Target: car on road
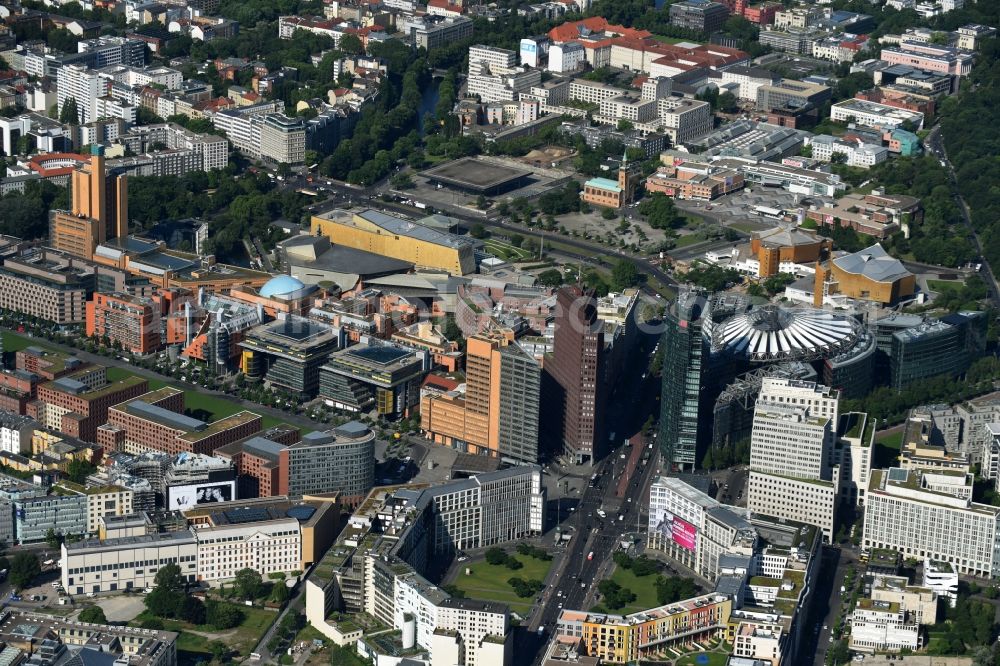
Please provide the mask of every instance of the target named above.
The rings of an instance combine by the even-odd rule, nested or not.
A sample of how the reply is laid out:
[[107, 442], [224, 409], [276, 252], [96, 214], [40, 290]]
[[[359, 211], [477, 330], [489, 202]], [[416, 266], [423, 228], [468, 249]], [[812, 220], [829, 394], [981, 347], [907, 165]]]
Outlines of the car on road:
[[594, 560], [593, 559], [594, 553], [593, 551], [590, 551], [587, 556], [587, 560], [590, 561]]

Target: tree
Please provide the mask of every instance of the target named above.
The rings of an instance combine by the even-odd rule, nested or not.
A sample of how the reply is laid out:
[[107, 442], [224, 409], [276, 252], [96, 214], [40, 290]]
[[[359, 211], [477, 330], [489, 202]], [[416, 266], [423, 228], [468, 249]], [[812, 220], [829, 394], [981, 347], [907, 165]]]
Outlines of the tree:
[[626, 588], [621, 587], [618, 583], [608, 579], [600, 581], [598, 585], [598, 590], [602, 595], [604, 605], [613, 610], [619, 609], [630, 603], [636, 599], [636, 595]]
[[742, 277], [736, 269], [729, 269], [719, 266], [696, 261], [687, 273], [683, 275], [684, 280], [701, 287], [710, 292], [716, 292], [725, 289], [729, 284], [741, 282]]
[[352, 34], [345, 34], [340, 39], [337, 46], [338, 50], [347, 55], [357, 56], [364, 53], [364, 48], [360, 39], [360, 38]]
[[231, 661], [229, 648], [226, 644], [217, 640], [215, 641], [211, 641], [208, 645], [210, 651], [213, 657], [213, 661], [220, 663], [227, 663]]
[[472, 237], [478, 239], [484, 239], [488, 237], [488, 233], [483, 225], [478, 223], [473, 225], [469, 232]]
[[176, 564], [167, 564], [159, 569], [154, 579], [154, 583], [157, 589], [164, 589], [171, 592], [183, 592], [186, 586], [180, 567]]
[[562, 272], [554, 268], [552, 269], [547, 269], [538, 275], [536, 279], [539, 284], [544, 286], [555, 287], [561, 286], [564, 282]]
[[86, 608], [78, 615], [78, 620], [82, 622], [96, 624], [108, 624], [108, 621], [103, 610], [100, 606], [95, 605]]
[[619, 291], [636, 285], [639, 280], [639, 276], [637, 268], [632, 262], [625, 259], [619, 259], [614, 266], [612, 273], [612, 287]]
[[206, 609], [204, 603], [200, 600], [192, 596], [183, 595], [176, 611], [176, 617], [184, 620], [192, 624], [199, 625], [204, 624], [206, 620]]
[[489, 203], [486, 197], [482, 193], [477, 197], [476, 206], [479, 210], [485, 210], [489, 207]]
[[617, 130], [621, 132], [625, 132], [630, 131], [634, 129], [634, 125], [626, 119], [623, 118], [618, 120], [617, 126]]
[[695, 596], [697, 589], [692, 579], [670, 576], [671, 577], [658, 576], [654, 584], [657, 594], [657, 599], [660, 604], [672, 603], [677, 601]]
[[719, 95], [718, 102], [719, 110], [725, 113], [734, 113], [739, 110], [738, 101], [736, 97], [729, 91], [725, 91]]
[[81, 485], [85, 483], [87, 477], [96, 471], [96, 466], [84, 460], [72, 460], [67, 464], [66, 473], [70, 481]]
[[27, 552], [19, 552], [13, 558], [10, 565], [10, 571], [8, 577], [13, 587], [18, 590], [28, 587], [35, 577], [36, 577], [42, 572], [37, 558], [33, 553]]
[[638, 212], [646, 218], [651, 227], [658, 229], [672, 229], [682, 226], [686, 219], [677, 212], [673, 200], [662, 193], [657, 192], [645, 198], [638, 206]]
[[64, 103], [59, 115], [59, 122], [65, 124], [77, 124], [79, 121], [79, 115], [77, 103], [75, 97], [68, 97]]
[[245, 600], [249, 600], [257, 598], [262, 593], [262, 577], [258, 572], [250, 568], [245, 568], [237, 572], [234, 582], [233, 588], [237, 596]]
[[495, 565], [500, 565], [504, 563], [509, 555], [502, 549], [494, 547], [486, 551], [485, 558], [488, 564]]
[[173, 591], [163, 588], [157, 587], [144, 597], [144, 604], [148, 612], [155, 616], [163, 618], [172, 618], [176, 616], [177, 612], [185, 597], [182, 591]]
[[229, 629], [240, 625], [243, 620], [243, 612], [239, 607], [229, 604], [213, 600], [210, 600], [205, 603], [206, 611], [206, 623], [216, 629], [221, 630]]
[[278, 581], [273, 584], [270, 596], [271, 601], [277, 604], [284, 604], [288, 599], [290, 595], [287, 585], [282, 581]]
[[45, 539], [48, 546], [53, 549], [58, 549], [61, 544], [61, 540], [60, 535], [55, 532], [54, 528], [50, 527], [47, 531]]

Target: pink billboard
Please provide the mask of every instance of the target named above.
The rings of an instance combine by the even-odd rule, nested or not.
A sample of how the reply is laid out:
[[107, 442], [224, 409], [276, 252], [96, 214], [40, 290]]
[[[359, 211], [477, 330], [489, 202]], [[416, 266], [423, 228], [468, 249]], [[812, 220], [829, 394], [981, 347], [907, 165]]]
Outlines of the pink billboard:
[[694, 551], [696, 547], [697, 530], [695, 526], [674, 515], [671, 525], [671, 535], [674, 542], [680, 546], [690, 551]]

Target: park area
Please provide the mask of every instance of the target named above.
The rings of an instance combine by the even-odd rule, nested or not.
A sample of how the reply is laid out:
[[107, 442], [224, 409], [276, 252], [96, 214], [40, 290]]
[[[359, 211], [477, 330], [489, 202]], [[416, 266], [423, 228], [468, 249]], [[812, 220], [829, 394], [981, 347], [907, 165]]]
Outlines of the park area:
[[177, 650], [179, 664], [190, 664], [211, 659], [213, 655], [213, 642], [219, 642], [242, 657], [247, 657], [274, 620], [276, 616], [276, 611], [259, 608], [233, 605], [242, 613], [242, 620], [239, 625], [231, 629], [217, 631], [203, 625], [195, 625], [185, 621], [175, 619], [157, 618], [146, 610], [130, 622], [130, 626], [161, 627], [165, 630], [178, 632]]
[[[168, 386], [173, 386], [185, 392], [185, 411], [187, 415], [209, 422], [230, 416], [248, 408], [236, 401], [225, 397], [208, 394], [204, 392], [190, 389], [156, 378], [152, 378], [129, 369], [118, 367], [107, 367], [107, 381], [118, 381], [134, 376], [143, 377], [147, 380], [150, 392]], [[9, 353], [19, 351], [31, 346], [60, 353], [60, 348], [46, 341], [28, 337], [5, 330], [1, 332], [4, 351]], [[267, 429], [281, 423], [280, 419], [262, 414], [262, 429]]]
[[628, 614], [642, 611], [659, 606], [655, 584], [656, 580], [656, 575], [639, 577], [630, 570], [618, 566], [610, 578], [623, 588], [629, 590], [635, 594], [635, 600], [622, 608], [614, 611], [615, 613]]
[[491, 564], [486, 561], [460, 564], [453, 583], [453, 587], [469, 598], [506, 603], [515, 612], [522, 616], [526, 616], [534, 604], [534, 594], [527, 597], [519, 597], [514, 588], [508, 581], [514, 577], [527, 581], [544, 581], [552, 564], [551, 559], [544, 560], [528, 555], [518, 553], [507, 557], [521, 564], [520, 568], [512, 569], [506, 564]]

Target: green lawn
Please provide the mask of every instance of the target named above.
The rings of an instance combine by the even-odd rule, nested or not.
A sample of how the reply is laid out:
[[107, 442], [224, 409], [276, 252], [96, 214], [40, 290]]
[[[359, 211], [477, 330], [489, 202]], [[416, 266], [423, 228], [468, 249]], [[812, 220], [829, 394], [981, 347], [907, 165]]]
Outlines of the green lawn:
[[681, 38], [676, 38], [660, 35], [653, 35], [653, 39], [664, 43], [671, 44], [676, 44], [681, 42], [690, 41], [692, 40]]
[[[711, 653], [701, 653], [682, 656], [676, 663], [676, 666], [726, 666], [728, 658], [728, 656], [720, 653], [713, 652]], [[707, 656], [707, 661], [699, 661], [698, 657], [702, 655]]]
[[655, 574], [638, 578], [629, 570], [616, 567], [611, 579], [622, 587], [628, 589], [636, 595], [636, 599], [632, 604], [612, 612], [619, 614], [627, 614], [646, 610], [659, 605], [654, 584], [656, 578]]
[[901, 448], [903, 436], [903, 430], [901, 429], [894, 432], [883, 435], [876, 434], [875, 449], [872, 462], [873, 468], [878, 468], [887, 467], [895, 465]]
[[530, 252], [517, 247], [509, 243], [493, 239], [489, 239], [483, 242], [487, 250], [499, 258], [508, 261], [522, 261], [533, 257]]
[[[205, 421], [212, 422], [245, 410], [253, 412], [253, 407], [246, 407], [235, 401], [225, 397], [205, 394], [178, 386], [159, 379], [147, 378], [150, 391], [169, 386], [173, 386], [185, 392], [185, 409], [188, 414]], [[108, 381], [117, 381], [138, 374], [124, 368], [110, 367], [107, 371]], [[282, 419], [267, 415], [262, 415], [262, 429], [267, 429], [284, 422]]]
[[687, 234], [679, 236], [678, 237], [675, 244], [675, 248], [682, 248], [704, 241], [704, 238], [697, 234]]
[[[211, 626], [196, 626], [183, 621], [164, 619], [160, 620], [166, 630], [180, 633], [177, 644], [178, 652], [190, 653], [178, 661], [192, 663], [202, 654], [210, 654], [209, 644], [211, 640], [194, 632], [218, 633], [224, 635], [220, 640], [243, 657], [248, 656], [277, 616], [277, 612], [258, 608], [239, 606], [245, 620], [235, 629], [216, 632]], [[152, 616], [144, 612], [130, 622], [130, 626], [140, 626], [142, 621]]]
[[[168, 386], [174, 386], [185, 391], [185, 409], [193, 416], [210, 422], [245, 410], [254, 411], [252, 407], [246, 407], [229, 398], [206, 394], [193, 390], [186, 389], [166, 381], [141, 375], [126, 368], [108, 367], [106, 372], [108, 381], [118, 381], [133, 376], [142, 376], [147, 379], [150, 392]], [[31, 338], [3, 329], [0, 333], [4, 352], [16, 352], [30, 346], [36, 346], [57, 351], [57, 349], [45, 341]], [[262, 428], [267, 429], [284, 422], [282, 419], [262, 414]]]
[[[533, 598], [518, 598], [507, 582], [512, 576], [528, 580], [544, 581], [553, 561], [544, 561], [518, 554], [512, 556], [524, 565], [521, 569], [513, 570], [501, 565], [491, 565], [484, 561], [466, 566], [461, 566], [454, 584], [470, 598], [498, 601], [506, 603], [515, 611], [522, 615], [528, 614], [533, 604]], [[471, 575], [465, 575], [466, 567], [470, 570]]]
[[[124, 368], [113, 367], [108, 367], [106, 374], [108, 381], [119, 381], [138, 374]], [[150, 391], [156, 390], [168, 386], [167, 382], [157, 379], [142, 376], [147, 379]]]
[[8, 352], [14, 352], [22, 350], [30, 346], [36, 346], [45, 349], [55, 349], [50, 345], [46, 341], [27, 337], [8, 330], [2, 330], [0, 334], [3, 344], [3, 351]]
[[953, 280], [927, 280], [928, 288], [933, 291], [939, 293], [946, 291], [954, 291], [962, 289], [964, 285], [963, 281]]

